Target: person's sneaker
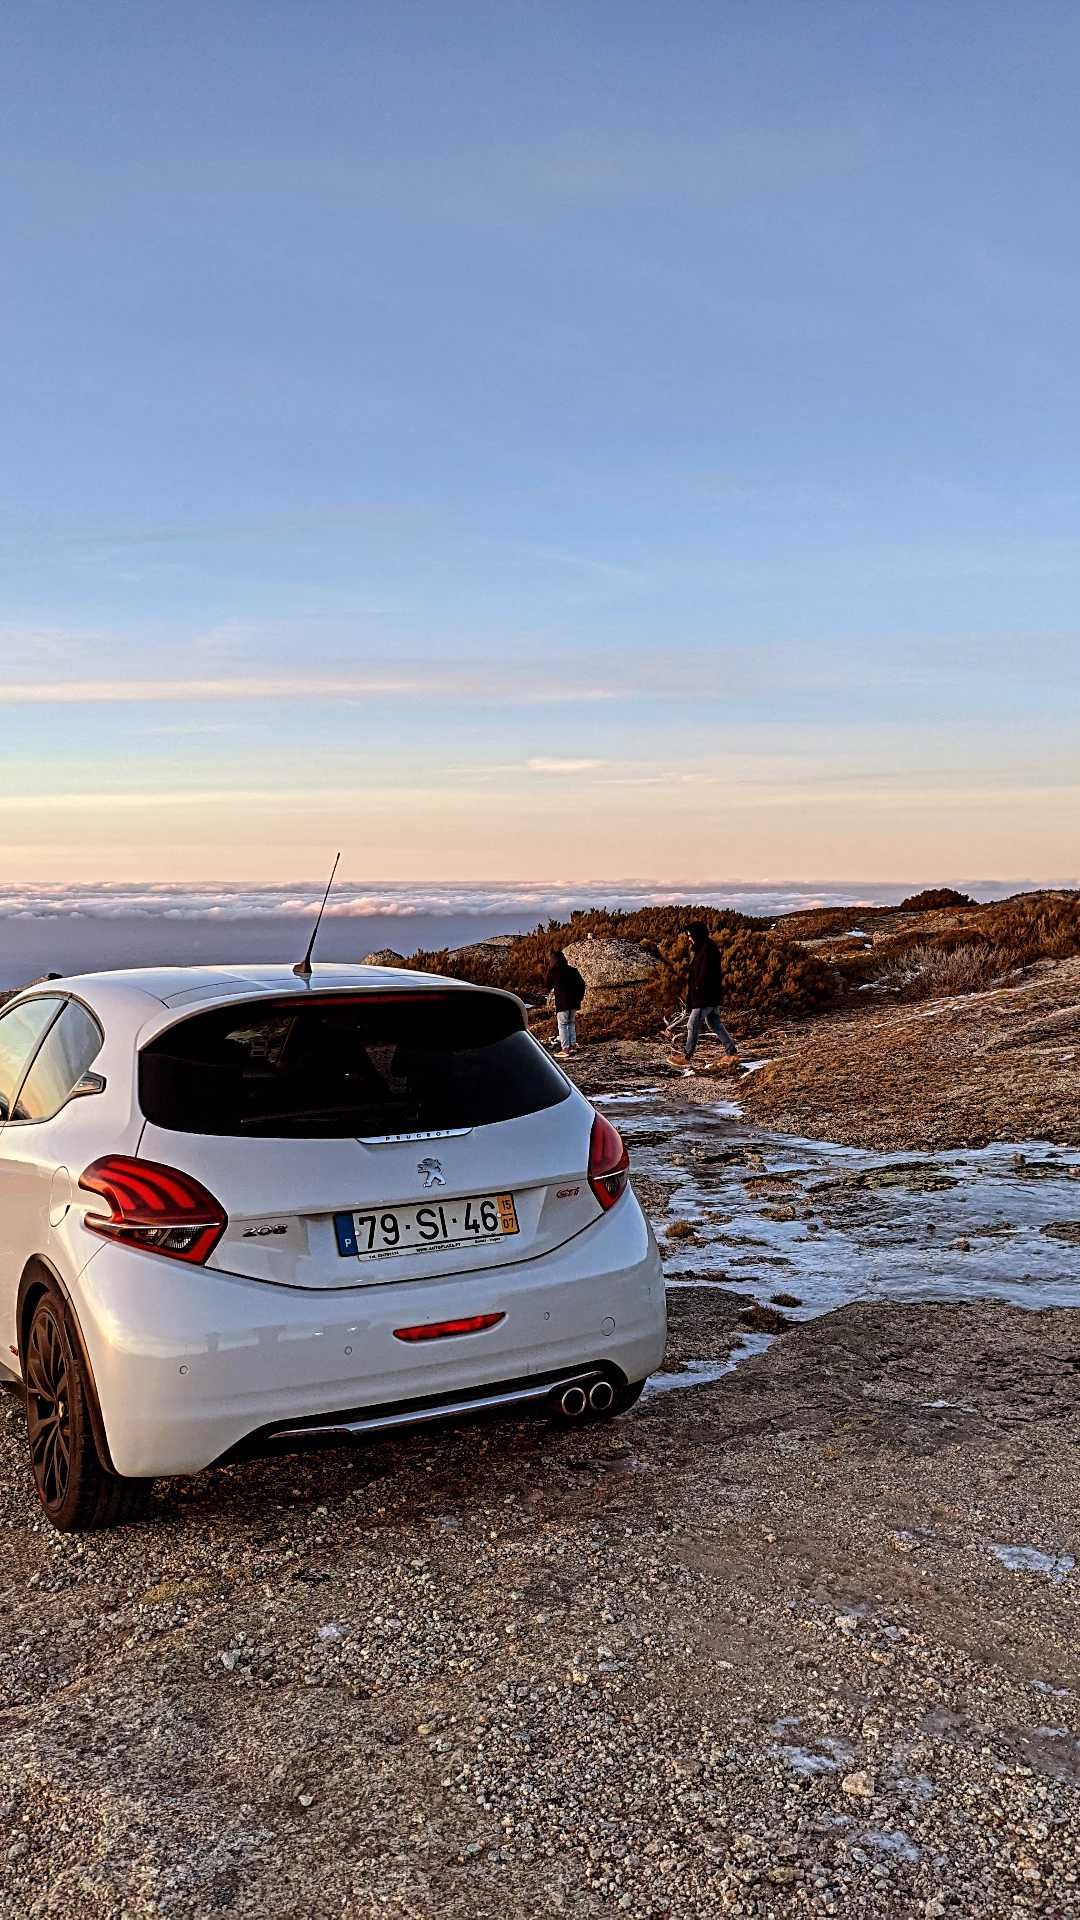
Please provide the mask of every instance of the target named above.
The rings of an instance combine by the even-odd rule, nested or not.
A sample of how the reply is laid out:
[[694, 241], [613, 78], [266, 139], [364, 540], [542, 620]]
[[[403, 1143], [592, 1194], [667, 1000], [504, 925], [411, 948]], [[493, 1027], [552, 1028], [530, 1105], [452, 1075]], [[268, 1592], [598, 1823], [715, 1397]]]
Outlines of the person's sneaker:
[[684, 1055], [674, 1053], [669, 1056], [668, 1063], [671, 1067], [686, 1071], [692, 1071], [692, 1062]]

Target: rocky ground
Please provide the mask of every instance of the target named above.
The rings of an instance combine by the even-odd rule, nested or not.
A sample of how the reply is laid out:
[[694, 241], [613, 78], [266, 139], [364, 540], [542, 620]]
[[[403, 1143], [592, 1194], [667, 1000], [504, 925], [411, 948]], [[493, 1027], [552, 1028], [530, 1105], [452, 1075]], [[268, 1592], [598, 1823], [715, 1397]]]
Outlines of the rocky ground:
[[1080, 1350], [1076, 1313], [991, 1306], [851, 1307], [795, 1328], [727, 1374], [723, 1359], [743, 1339], [745, 1299], [717, 1288], [673, 1292], [669, 1371], [623, 1421], [564, 1434], [538, 1424], [480, 1426], [371, 1444], [362, 1451], [232, 1467], [161, 1491], [150, 1524], [77, 1542], [47, 1532], [27, 1495], [20, 1405], [0, 1393], [0, 1913], [62, 1920], [229, 1915], [368, 1920], [415, 1917], [792, 1915], [1046, 1917], [1080, 1912], [1080, 1582], [1076, 1486], [1080, 1467]]

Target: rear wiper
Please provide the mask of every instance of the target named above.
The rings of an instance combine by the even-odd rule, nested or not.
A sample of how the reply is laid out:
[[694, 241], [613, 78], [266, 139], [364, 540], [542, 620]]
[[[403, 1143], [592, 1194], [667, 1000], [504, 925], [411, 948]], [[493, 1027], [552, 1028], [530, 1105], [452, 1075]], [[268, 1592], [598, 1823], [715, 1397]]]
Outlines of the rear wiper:
[[[284, 1110], [279, 1112], [243, 1117], [239, 1124], [245, 1130], [268, 1128], [284, 1122], [317, 1124], [324, 1121], [349, 1116], [350, 1120], [362, 1124], [362, 1118], [353, 1107], [328, 1107], [320, 1109]], [[348, 1132], [350, 1136], [358, 1129], [351, 1123]]]

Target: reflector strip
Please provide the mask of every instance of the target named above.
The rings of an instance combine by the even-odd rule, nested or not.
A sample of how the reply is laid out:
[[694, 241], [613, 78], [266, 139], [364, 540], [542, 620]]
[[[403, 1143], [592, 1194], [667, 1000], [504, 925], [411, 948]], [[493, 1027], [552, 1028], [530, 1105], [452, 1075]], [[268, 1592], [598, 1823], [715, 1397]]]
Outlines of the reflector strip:
[[494, 1312], [439, 1322], [423, 1324], [394, 1330], [394, 1337], [405, 1342], [416, 1342], [478, 1332], [490, 1328], [505, 1319], [505, 1312]]

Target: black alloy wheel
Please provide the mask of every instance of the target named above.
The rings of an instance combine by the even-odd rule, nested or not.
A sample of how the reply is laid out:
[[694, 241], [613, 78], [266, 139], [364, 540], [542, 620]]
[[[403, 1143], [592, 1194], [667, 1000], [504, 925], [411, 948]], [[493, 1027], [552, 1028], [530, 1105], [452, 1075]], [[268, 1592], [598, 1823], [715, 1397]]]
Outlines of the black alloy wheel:
[[25, 1372], [28, 1435], [34, 1479], [42, 1505], [50, 1516], [65, 1506], [71, 1487], [73, 1432], [71, 1400], [72, 1386], [65, 1335], [47, 1295], [38, 1305], [31, 1322]]
[[67, 1304], [52, 1284], [41, 1291], [34, 1302], [25, 1334], [25, 1349], [22, 1363], [30, 1463], [38, 1498], [49, 1521], [60, 1531], [85, 1531], [137, 1518], [147, 1503], [152, 1481], [120, 1477], [103, 1464], [96, 1449], [90, 1417], [86, 1369], [68, 1317]]

